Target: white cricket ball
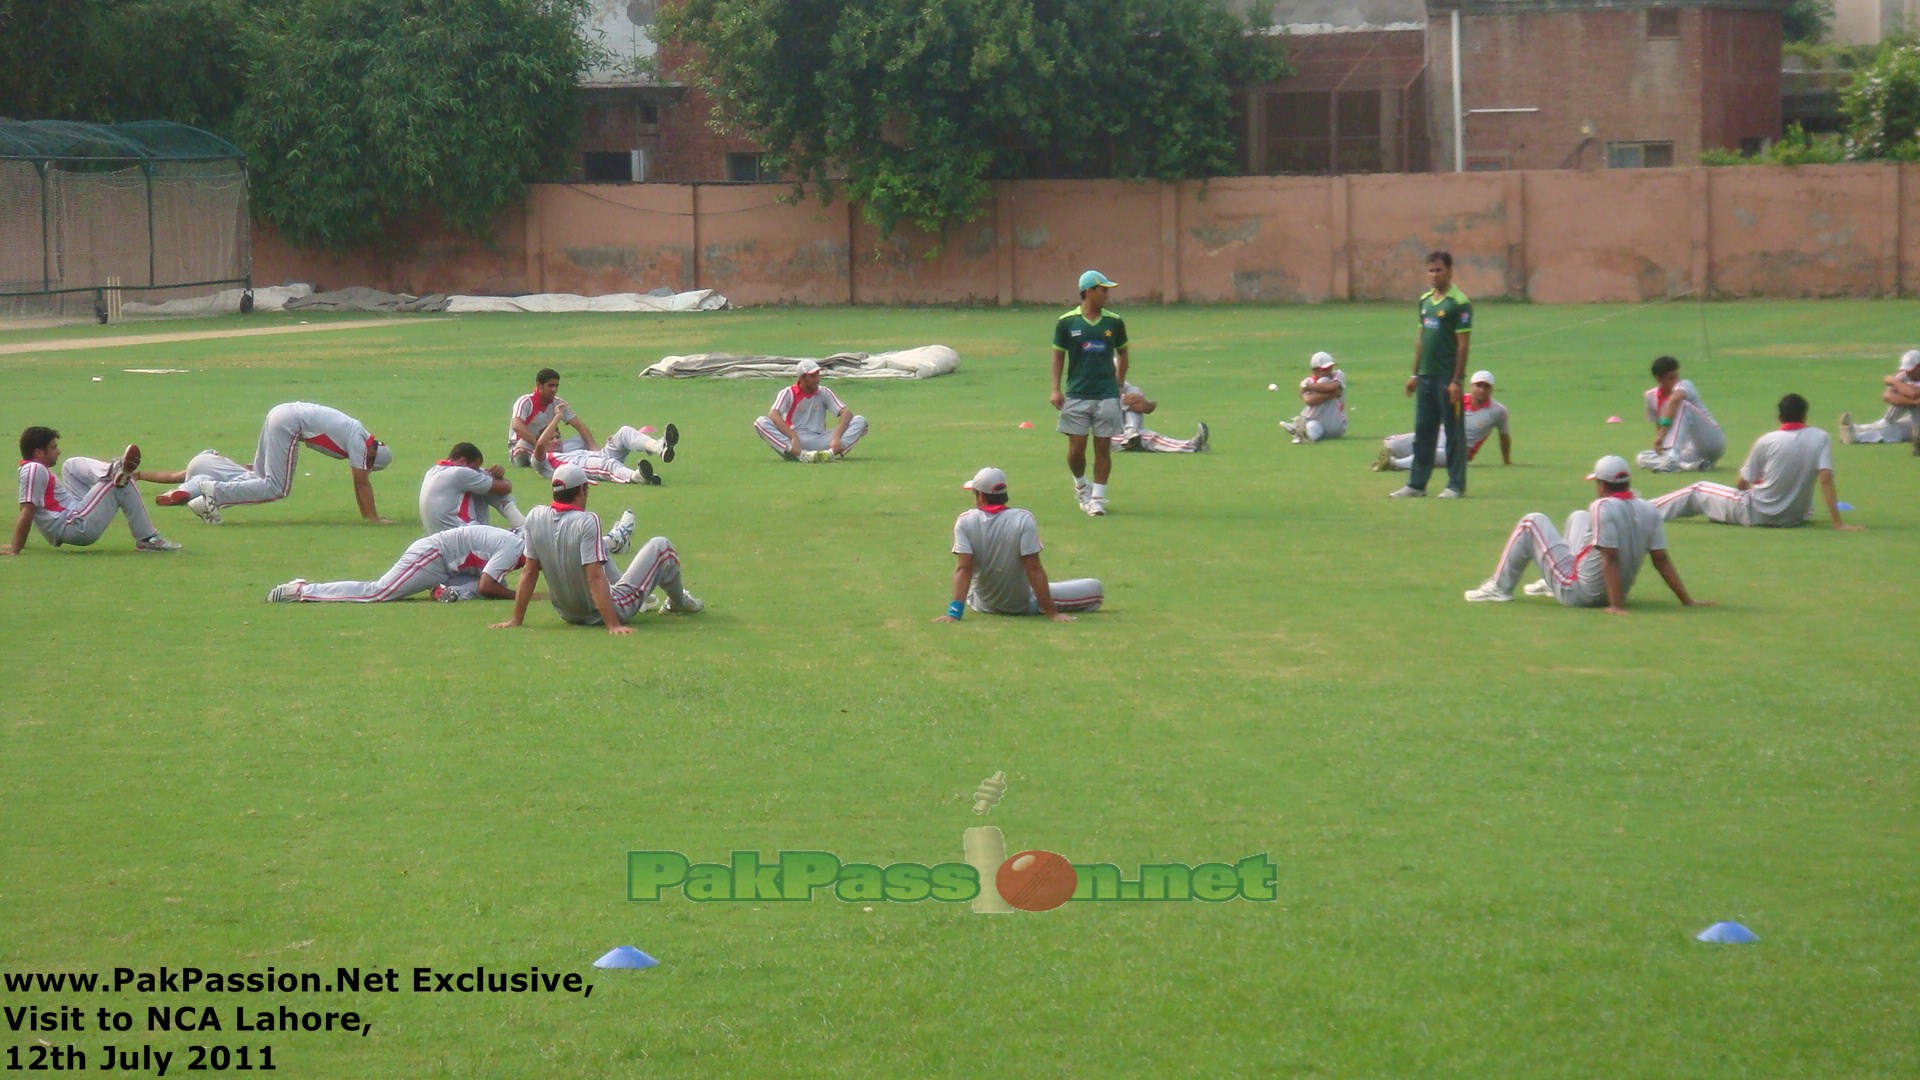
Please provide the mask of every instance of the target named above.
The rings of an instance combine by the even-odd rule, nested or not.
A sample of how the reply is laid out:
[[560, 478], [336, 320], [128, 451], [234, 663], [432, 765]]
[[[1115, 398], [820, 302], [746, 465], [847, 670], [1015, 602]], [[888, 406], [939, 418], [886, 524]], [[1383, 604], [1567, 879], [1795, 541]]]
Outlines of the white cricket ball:
[[1277, 383], [1270, 383], [1268, 387], [1268, 391], [1277, 391], [1279, 388]]
[[94, 376], [91, 381], [97, 383], [103, 381], [103, 378], [99, 376]]

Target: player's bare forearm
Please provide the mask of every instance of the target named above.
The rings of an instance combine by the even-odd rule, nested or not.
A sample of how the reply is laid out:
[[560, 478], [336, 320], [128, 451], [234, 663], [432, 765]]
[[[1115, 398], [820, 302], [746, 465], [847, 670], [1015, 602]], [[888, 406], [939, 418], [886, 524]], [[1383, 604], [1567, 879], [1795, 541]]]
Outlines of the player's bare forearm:
[[1061, 388], [1065, 359], [1064, 351], [1056, 348], [1052, 351], [1050, 373], [1050, 403], [1057, 409], [1063, 406], [1064, 400]]
[[1503, 432], [1499, 435], [1500, 443], [1500, 447], [1504, 465], [1510, 466], [1513, 462], [1511, 456], [1511, 439], [1509, 435]]
[[837, 453], [844, 449], [843, 438], [849, 427], [854, 414], [849, 409], [843, 408], [840, 415], [838, 424], [829, 441], [829, 449]]
[[1753, 486], [1753, 482], [1749, 480], [1743, 470], [1736, 478], [1736, 489], [1742, 491], [1750, 490]]
[[600, 450], [600, 444], [584, 422], [576, 418], [571, 424], [585, 442], [587, 450]]
[[511, 600], [517, 598], [517, 592], [506, 588], [501, 582], [490, 575], [483, 573], [480, 577], [477, 588], [478, 595], [484, 598], [500, 600]]
[[1675, 596], [1684, 606], [1713, 606], [1712, 602], [1693, 598], [1688, 593], [1675, 567], [1666, 551], [1662, 549], [1649, 552], [1649, 558]]
[[596, 608], [609, 632], [613, 634], [624, 634], [632, 632], [631, 628], [624, 625], [612, 600], [604, 563], [588, 563], [584, 568], [587, 586]]
[[1127, 380], [1130, 362], [1130, 349], [1124, 346], [1117, 351], [1116, 357], [1116, 381], [1123, 386]]
[[560, 420], [557, 412], [543, 428], [541, 432], [535, 437], [533, 449], [536, 454], [545, 454], [557, 435], [557, 431]]
[[493, 625], [492, 628], [515, 628], [521, 626], [527, 609], [533, 597], [540, 573], [540, 563], [529, 555], [522, 567], [522, 575], [515, 592], [513, 612], [507, 621]]
[[1073, 621], [1074, 616], [1059, 612], [1052, 596], [1048, 579], [1038, 554], [1023, 557], [1024, 568], [1029, 585], [1036, 598], [1040, 613], [1053, 621]]
[[1602, 560], [1602, 574], [1608, 600], [1606, 611], [1615, 614], [1626, 614], [1624, 603], [1624, 591], [1617, 548], [1599, 548]]
[[0, 549], [0, 555], [10, 556], [18, 554], [24, 547], [33, 519], [33, 507], [31, 503], [20, 503], [20, 512], [13, 530], [9, 544], [5, 549]]
[[969, 592], [973, 575], [970, 559], [964, 559], [957, 565], [953, 575], [951, 600], [964, 602]]
[[1456, 361], [1452, 381], [1456, 383], [1464, 383], [1465, 374], [1467, 366], [1471, 337], [1470, 333], [1456, 332]]
[[1846, 524], [1842, 519], [1836, 488], [1831, 470], [1820, 470], [1818, 474], [1819, 483], [1823, 498], [1829, 510], [1831, 522], [1834, 528], [1841, 531], [1862, 531], [1864, 526]]
[[394, 524], [391, 520], [382, 518], [377, 511], [374, 494], [368, 473], [363, 470], [353, 469], [353, 481], [356, 504], [363, 519], [373, 524]]
[[132, 475], [136, 481], [159, 484], [178, 485], [185, 482], [186, 477], [185, 470], [160, 471], [142, 470], [136, 470]]

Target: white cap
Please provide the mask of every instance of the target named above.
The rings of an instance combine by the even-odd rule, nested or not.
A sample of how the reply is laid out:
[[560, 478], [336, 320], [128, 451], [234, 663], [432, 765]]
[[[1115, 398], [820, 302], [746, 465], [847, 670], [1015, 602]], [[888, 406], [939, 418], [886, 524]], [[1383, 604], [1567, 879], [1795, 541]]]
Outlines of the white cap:
[[376, 447], [369, 471], [379, 471], [389, 466], [393, 457], [391, 449], [384, 443], [376, 442]]
[[1324, 351], [1320, 351], [1313, 354], [1310, 361], [1310, 365], [1313, 370], [1319, 370], [1334, 367], [1336, 362], [1332, 354]]
[[800, 360], [797, 365], [797, 374], [803, 376], [809, 374], [816, 373], [821, 371], [821, 365], [816, 361], [810, 358]]
[[1913, 349], [1905, 352], [1901, 359], [1901, 371], [1909, 371], [1920, 369], [1920, 349]]
[[975, 491], [980, 494], [990, 495], [1005, 494], [1008, 488], [1006, 475], [1000, 468], [986, 467], [978, 471], [973, 478], [963, 485], [963, 489]]
[[555, 491], [573, 489], [588, 485], [597, 485], [597, 481], [590, 479], [582, 466], [569, 462], [556, 467], [552, 475], [552, 485]]
[[1592, 472], [1586, 478], [1590, 480], [1597, 480], [1609, 483], [1626, 483], [1631, 477], [1630, 467], [1626, 459], [1618, 455], [1607, 455], [1597, 460]]
[[1475, 371], [1471, 377], [1470, 384], [1485, 383], [1490, 386], [1494, 385], [1495, 381], [1491, 372], [1486, 370]]

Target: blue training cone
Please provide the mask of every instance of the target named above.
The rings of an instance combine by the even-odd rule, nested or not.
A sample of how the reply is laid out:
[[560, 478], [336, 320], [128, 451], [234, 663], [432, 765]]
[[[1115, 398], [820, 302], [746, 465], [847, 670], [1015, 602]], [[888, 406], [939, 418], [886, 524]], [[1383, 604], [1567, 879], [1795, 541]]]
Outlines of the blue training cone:
[[1760, 940], [1757, 935], [1739, 923], [1722, 921], [1714, 924], [1695, 936], [1698, 941], [1713, 943], [1756, 943]]
[[593, 962], [593, 966], [599, 968], [645, 969], [657, 966], [659, 961], [634, 946], [619, 946], [609, 951]]
[[1844, 512], [1849, 512], [1854, 509], [1853, 505], [1847, 502], [1842, 501], [1837, 503], [1837, 509]]

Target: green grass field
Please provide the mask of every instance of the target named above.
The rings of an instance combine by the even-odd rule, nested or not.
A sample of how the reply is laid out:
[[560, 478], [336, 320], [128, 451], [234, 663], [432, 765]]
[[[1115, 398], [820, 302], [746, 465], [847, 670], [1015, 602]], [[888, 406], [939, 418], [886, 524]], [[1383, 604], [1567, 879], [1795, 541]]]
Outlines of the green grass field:
[[[1729, 432], [1731, 472], [1787, 390], [1808, 396], [1823, 427], [1844, 407], [1869, 416], [1920, 311], [1912, 301], [1565, 307], [1482, 304], [1471, 366], [1492, 368], [1514, 417], [1515, 465], [1476, 464], [1466, 501], [1386, 500], [1398, 478], [1366, 471], [1381, 436], [1409, 428], [1410, 306], [1127, 308], [1136, 380], [1163, 403], [1153, 425], [1181, 438], [1207, 420], [1213, 453], [1118, 457], [1107, 519], [1077, 512], [1045, 393], [1052, 310], [765, 310], [677, 316], [404, 317], [372, 329], [9, 355], [0, 430], [58, 426], [66, 453], [108, 457], [134, 439], [152, 467], [176, 468], [206, 446], [246, 459], [267, 408], [297, 398], [343, 407], [396, 447], [374, 486], [395, 527], [358, 523], [344, 466], [307, 452], [292, 497], [204, 526], [182, 508], [152, 511], [180, 554], [137, 554], [120, 524], [92, 549], [29, 549], [0, 563], [0, 627], [13, 703], [0, 727], [0, 966], [7, 974], [194, 966], [228, 973], [399, 969], [399, 993], [4, 993], [6, 1006], [84, 1006], [83, 1031], [4, 1031], [24, 1066], [36, 1045], [167, 1049], [268, 1044], [286, 1077], [828, 1076], [1905, 1077], [1920, 1071], [1914, 996], [1920, 892], [1912, 575], [1920, 465], [1904, 447], [1836, 447], [1838, 484], [1865, 533], [1670, 525], [1669, 551], [1704, 609], [1681, 608], [1649, 568], [1620, 619], [1537, 600], [1468, 606], [1518, 514], [1584, 506], [1594, 458], [1645, 446], [1639, 402], [1651, 357], [1674, 351]], [[662, 488], [597, 487], [592, 508], [673, 538], [705, 614], [644, 620], [633, 637], [564, 626], [543, 602], [517, 631], [488, 631], [507, 604], [263, 605], [279, 581], [377, 576], [415, 536], [419, 473], [461, 439], [502, 457], [506, 409], [547, 363], [594, 429], [674, 420], [686, 434]], [[1265, 851], [1279, 867], [1275, 903], [1075, 903], [1045, 914], [973, 915], [963, 903], [629, 903], [626, 852], [827, 849], [848, 862], [959, 862], [976, 784], [998, 769], [1011, 788], [991, 817], [1013, 850], [1048, 848], [1081, 863], [1230, 862]], [[844, 465], [783, 465], [748, 430], [778, 382], [641, 382], [637, 370], [667, 353], [875, 351], [935, 341], [961, 351], [956, 377], [837, 387], [875, 431]], [[961, 481], [987, 463], [1009, 471], [1015, 502], [1037, 513], [1052, 576], [1103, 578], [1109, 606], [1071, 625], [978, 616], [942, 626]], [[1334, 351], [1352, 380], [1348, 440], [1293, 447], [1275, 425], [1317, 348]], [[584, 972], [592, 995], [412, 993], [409, 970]], [[371, 1032], [235, 1032], [232, 1011], [358, 1010]], [[0, 334], [9, 342], [298, 323], [292, 315]], [[217, 1006], [219, 1033], [147, 1032], [148, 1006]], [[647, 972], [595, 971], [592, 959], [626, 943], [662, 960]], [[1719, 919], [1744, 922], [1762, 943], [1715, 947], [1692, 936]], [[98, 1032], [99, 1007], [132, 1011], [131, 1032]], [[1694, 478], [1639, 476], [1647, 496]], [[518, 470], [524, 507], [541, 485]]]

